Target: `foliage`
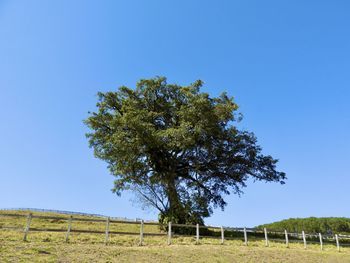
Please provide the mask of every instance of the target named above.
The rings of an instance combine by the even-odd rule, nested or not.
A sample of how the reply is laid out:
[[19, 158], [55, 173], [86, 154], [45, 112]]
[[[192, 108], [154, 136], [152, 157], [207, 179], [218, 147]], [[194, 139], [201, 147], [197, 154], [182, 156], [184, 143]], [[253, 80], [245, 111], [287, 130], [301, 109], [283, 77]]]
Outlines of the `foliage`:
[[299, 232], [304, 231], [308, 233], [321, 233], [325, 234], [340, 233], [350, 233], [350, 218], [338, 217], [324, 217], [322, 218], [311, 217], [307, 218], [292, 218], [269, 224], [261, 225], [257, 227], [262, 230], [265, 226], [269, 231], [280, 231], [285, 229], [290, 232]]
[[231, 193], [240, 194], [249, 177], [258, 180], [284, 183], [285, 173], [276, 171], [277, 160], [262, 154], [253, 133], [239, 130], [235, 125], [241, 118], [237, 111], [238, 107], [234, 100], [225, 93], [213, 98], [207, 94], [199, 91], [203, 83], [199, 80], [188, 86], [181, 86], [167, 83], [164, 77], [140, 80], [134, 90], [124, 86], [113, 92], [98, 93], [97, 111], [90, 114], [85, 123], [92, 130], [87, 135], [90, 145], [94, 150], [95, 156], [107, 162], [109, 170], [116, 178], [113, 191], [119, 195], [123, 190], [132, 190], [142, 197], [143, 201], [159, 210], [160, 214], [160, 221], [165, 222], [170, 220], [177, 223], [203, 223], [203, 218], [209, 216], [217, 206], [224, 210], [226, 203], [223, 197]]

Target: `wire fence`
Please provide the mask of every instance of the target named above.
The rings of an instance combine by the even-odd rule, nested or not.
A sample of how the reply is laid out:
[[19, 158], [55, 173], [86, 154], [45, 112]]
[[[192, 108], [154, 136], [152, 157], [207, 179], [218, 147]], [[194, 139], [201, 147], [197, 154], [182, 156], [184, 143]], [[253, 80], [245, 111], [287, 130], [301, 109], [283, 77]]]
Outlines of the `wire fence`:
[[76, 212], [61, 210], [48, 209], [32, 208], [1, 208], [0, 211], [26, 211], [30, 212], [49, 213], [53, 213], [67, 215], [73, 215], [91, 217], [109, 218], [111, 219], [125, 221], [129, 221], [134, 222], [132, 221], [140, 222], [141, 220], [152, 223], [157, 221], [151, 220], [143, 220], [144, 219], [139, 218], [131, 219], [133, 218], [121, 217], [112, 217], [104, 215], [98, 214], [86, 213], [80, 212]]
[[[30, 208], [2, 208], [0, 211], [19, 211], [38, 212], [45, 212], [70, 215], [75, 215], [91, 217], [106, 218], [108, 218], [108, 216], [99, 214], [89, 213], [80, 212], [76, 212], [61, 210], [44, 209]], [[143, 219], [138, 218], [132, 219], [124, 217], [109, 217], [109, 218], [117, 220], [130, 221], [140, 221]], [[156, 222], [153, 220], [145, 220], [143, 221], [150, 222]]]
[[[323, 235], [320, 233], [314, 233], [308, 234], [303, 231], [300, 233], [288, 233], [287, 230], [275, 231], [270, 231], [266, 228], [262, 229], [239, 227], [226, 227], [178, 224], [170, 222], [165, 225], [154, 221], [134, 220], [125, 220], [122, 218], [113, 218], [100, 215], [63, 211], [67, 216], [36, 215], [31, 212], [63, 212], [55, 210], [30, 209], [27, 215], [23, 214], [5, 213], [0, 213], [0, 217], [15, 218], [22, 218], [26, 219], [25, 224], [23, 227], [0, 224], [0, 229], [7, 230], [15, 230], [23, 232], [23, 240], [26, 241], [30, 232], [61, 232], [65, 233], [65, 241], [68, 242], [71, 233], [82, 233], [101, 234], [105, 235], [105, 244], [108, 244], [110, 235], [128, 235], [139, 236], [140, 240], [138, 245], [143, 245], [145, 236], [161, 236], [166, 237], [167, 243], [170, 246], [173, 238], [189, 236], [195, 238], [196, 244], [199, 244], [201, 238], [217, 238], [222, 245], [227, 240], [242, 240], [246, 246], [249, 241], [265, 241], [265, 246], [269, 246], [271, 242], [278, 242], [285, 243], [286, 248], [291, 243], [302, 243], [306, 249], [309, 244], [319, 244], [322, 251], [324, 245], [336, 245], [338, 252], [343, 247], [350, 247], [350, 235], [337, 234], [333, 235]], [[102, 223], [105, 229], [82, 229], [72, 227], [72, 222], [80, 222], [88, 224], [89, 222]], [[139, 226], [137, 231], [120, 231], [120, 226], [117, 230], [113, 230], [113, 224], [117, 224], [121, 225], [130, 224]], [[32, 219], [45, 220], [45, 227], [36, 227], [32, 225]], [[156, 226], [163, 231], [156, 232], [145, 232], [145, 226]], [[65, 221], [65, 227], [55, 228], [51, 227], [52, 222], [59, 222]], [[27, 209], [23, 209], [20, 211], [27, 211]]]

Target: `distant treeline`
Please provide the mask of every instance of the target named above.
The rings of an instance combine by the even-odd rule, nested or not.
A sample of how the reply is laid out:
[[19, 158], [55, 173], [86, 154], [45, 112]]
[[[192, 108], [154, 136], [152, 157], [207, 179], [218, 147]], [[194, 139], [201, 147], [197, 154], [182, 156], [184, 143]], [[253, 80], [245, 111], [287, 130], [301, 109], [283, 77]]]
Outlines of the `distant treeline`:
[[270, 231], [284, 231], [285, 228], [289, 232], [295, 232], [299, 233], [303, 230], [308, 233], [321, 233], [325, 234], [342, 233], [346, 234], [350, 233], [350, 218], [336, 217], [326, 217], [322, 218], [311, 217], [307, 218], [292, 218], [285, 220], [268, 224], [257, 226], [258, 229], [266, 228]]

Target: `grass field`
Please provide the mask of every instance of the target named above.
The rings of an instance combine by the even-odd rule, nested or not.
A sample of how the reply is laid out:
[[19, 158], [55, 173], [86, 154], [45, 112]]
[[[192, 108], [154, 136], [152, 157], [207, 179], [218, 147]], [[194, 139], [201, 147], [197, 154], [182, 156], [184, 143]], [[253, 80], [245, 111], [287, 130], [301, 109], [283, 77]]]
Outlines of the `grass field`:
[[[101, 234], [72, 233], [68, 243], [64, 243], [66, 233], [42, 232], [29, 232], [28, 241], [23, 242], [23, 232], [12, 230], [1, 230], [0, 231], [0, 262], [154, 262], [275, 262], [350, 262], [350, 248], [342, 248], [341, 252], [337, 252], [336, 247], [332, 245], [325, 245], [321, 252], [319, 245], [311, 245], [305, 250], [302, 244], [291, 243], [288, 249], [281, 243], [270, 242], [270, 247], [265, 247], [262, 240], [250, 241], [248, 246], [243, 245], [242, 240], [228, 240], [221, 246], [218, 239], [210, 238], [201, 238], [199, 245], [195, 245], [195, 237], [178, 237], [173, 239], [173, 244], [169, 246], [166, 243], [166, 236], [159, 236], [155, 237], [145, 236], [143, 246], [139, 246], [139, 236], [123, 235], [111, 235], [109, 245], [104, 245], [105, 236]], [[45, 227], [67, 229], [67, 220], [41, 219], [33, 218], [31, 227], [43, 228]], [[104, 223], [88, 222], [73, 222], [72, 228], [104, 231], [105, 227]], [[0, 227], [9, 226], [24, 227], [26, 220], [25, 218], [0, 217]], [[139, 232], [139, 225], [119, 224], [111, 224], [111, 230], [131, 232]], [[145, 232], [153, 233], [160, 232], [157, 226], [145, 226]], [[48, 213], [32, 213], [36, 215], [48, 215]], [[29, 212], [11, 212], [17, 214], [26, 214]]]

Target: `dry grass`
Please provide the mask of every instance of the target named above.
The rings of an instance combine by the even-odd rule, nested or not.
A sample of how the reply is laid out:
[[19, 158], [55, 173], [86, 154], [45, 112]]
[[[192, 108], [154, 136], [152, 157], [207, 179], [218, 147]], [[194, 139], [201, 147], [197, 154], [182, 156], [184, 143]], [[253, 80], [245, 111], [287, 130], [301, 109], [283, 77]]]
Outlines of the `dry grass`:
[[[202, 238], [199, 245], [195, 245], [195, 239], [191, 237], [175, 237], [171, 246], [166, 246], [166, 236], [156, 237], [145, 236], [144, 246], [138, 246], [140, 237], [125, 235], [111, 235], [109, 246], [104, 245], [104, 234], [72, 234], [69, 243], [64, 243], [65, 233], [29, 232], [27, 243], [23, 241], [23, 233], [11, 230], [0, 230], [0, 262], [154, 262], [274, 262], [350, 262], [350, 248], [343, 248], [341, 252], [337, 252], [335, 246], [325, 246], [324, 251], [320, 251], [320, 247], [316, 245], [310, 245], [305, 251], [302, 244], [290, 244], [290, 248], [286, 248], [284, 244], [271, 242], [269, 247], [265, 247], [263, 241], [249, 241], [249, 246], [245, 246], [241, 240], [227, 240], [224, 245], [220, 245], [218, 239], [208, 238]], [[63, 220], [41, 220], [34, 218], [33, 223], [34, 227], [67, 228], [67, 222]], [[0, 217], [0, 226], [13, 226], [24, 227], [26, 218], [19, 219]], [[76, 222], [72, 226], [81, 229], [104, 230], [104, 223]], [[120, 231], [139, 232], [139, 225], [117, 224], [110, 227]], [[145, 226], [145, 232], [160, 232], [156, 226]]]

